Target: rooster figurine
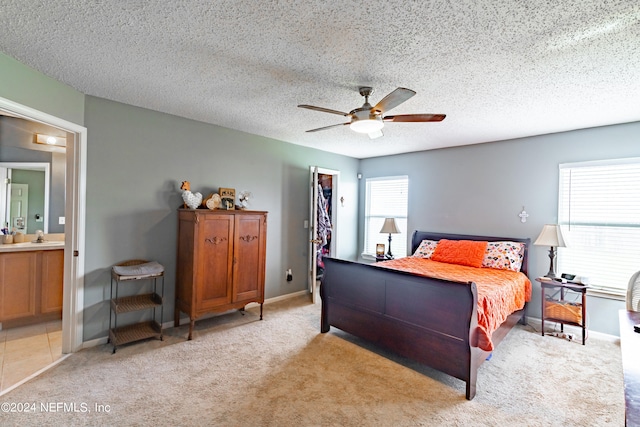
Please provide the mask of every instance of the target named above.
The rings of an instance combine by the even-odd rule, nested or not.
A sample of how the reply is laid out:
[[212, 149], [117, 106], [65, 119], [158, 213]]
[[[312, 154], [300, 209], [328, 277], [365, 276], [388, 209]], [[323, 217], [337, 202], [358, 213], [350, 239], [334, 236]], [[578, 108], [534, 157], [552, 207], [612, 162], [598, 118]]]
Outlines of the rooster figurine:
[[189, 181], [183, 181], [180, 188], [182, 191], [182, 196], [185, 208], [196, 209], [202, 202], [202, 194], [198, 192], [192, 193], [191, 190]]

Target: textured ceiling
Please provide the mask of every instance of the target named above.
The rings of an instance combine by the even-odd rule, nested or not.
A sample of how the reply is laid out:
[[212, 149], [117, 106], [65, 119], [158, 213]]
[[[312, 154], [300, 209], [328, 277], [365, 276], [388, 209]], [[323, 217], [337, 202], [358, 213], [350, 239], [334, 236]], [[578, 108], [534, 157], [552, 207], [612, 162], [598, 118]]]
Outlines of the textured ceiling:
[[[640, 120], [640, 3], [636, 0], [530, 0], [445, 0], [421, 1], [371, 0], [358, 2], [346, 0], [217, 1], [156, 1], [2, 0], [0, 7], [0, 51], [84, 93], [315, 148], [360, 158], [493, 141]], [[441, 123], [386, 123], [383, 137], [373, 140], [344, 126], [310, 134], [304, 131], [347, 121], [341, 116], [297, 108], [297, 104], [309, 104], [347, 112], [363, 105], [358, 86], [373, 86], [372, 105], [398, 86], [415, 90], [418, 94], [389, 114], [444, 113], [448, 117]]]

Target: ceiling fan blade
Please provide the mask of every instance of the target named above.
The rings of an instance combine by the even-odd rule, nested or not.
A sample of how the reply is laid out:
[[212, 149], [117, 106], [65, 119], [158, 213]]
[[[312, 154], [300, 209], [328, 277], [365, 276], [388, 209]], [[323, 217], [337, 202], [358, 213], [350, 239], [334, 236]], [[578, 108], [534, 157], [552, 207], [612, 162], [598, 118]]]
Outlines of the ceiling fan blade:
[[387, 116], [383, 117], [383, 121], [400, 122], [439, 122], [443, 120], [447, 116], [444, 114], [408, 114], [406, 115]]
[[309, 105], [303, 104], [302, 105], [298, 105], [298, 107], [303, 108], [309, 109], [311, 110], [323, 112], [335, 114], [343, 116], [349, 116], [349, 113], [347, 113], [331, 109]]
[[373, 110], [377, 110], [383, 112], [383, 113], [392, 109], [414, 96], [416, 93], [415, 91], [405, 88], [398, 87], [393, 91], [386, 96], [373, 107]]
[[351, 124], [348, 121], [347, 123], [343, 123], [331, 125], [319, 128], [308, 130], [305, 132], [315, 132], [328, 129], [330, 128], [347, 125]]

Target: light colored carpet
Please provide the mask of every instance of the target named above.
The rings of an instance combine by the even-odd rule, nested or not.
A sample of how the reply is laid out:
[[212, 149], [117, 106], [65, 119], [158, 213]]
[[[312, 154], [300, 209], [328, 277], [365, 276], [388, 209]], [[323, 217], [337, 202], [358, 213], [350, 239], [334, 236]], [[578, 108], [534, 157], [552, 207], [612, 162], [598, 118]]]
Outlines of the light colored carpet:
[[[619, 345], [590, 338], [586, 346], [553, 337], [543, 337], [528, 326], [517, 326], [479, 370], [477, 394], [473, 401], [464, 400], [464, 382], [374, 348], [334, 328], [327, 335], [319, 332], [320, 305], [311, 305], [305, 296], [265, 305], [264, 321], [258, 320], [257, 309], [249, 309], [244, 316], [237, 312], [197, 322], [194, 340], [187, 342], [185, 326], [168, 330], [164, 343], [157, 340], [122, 347], [112, 356], [110, 344], [88, 349], [73, 355], [54, 368], [2, 397], [0, 401], [11, 404], [36, 403], [35, 413], [0, 413], [0, 425], [186, 425], [219, 426], [341, 426], [354, 424], [372, 426], [595, 426], [624, 424], [624, 398]], [[44, 413], [40, 403], [54, 407], [56, 413]], [[96, 412], [96, 405], [103, 405], [109, 412]]]

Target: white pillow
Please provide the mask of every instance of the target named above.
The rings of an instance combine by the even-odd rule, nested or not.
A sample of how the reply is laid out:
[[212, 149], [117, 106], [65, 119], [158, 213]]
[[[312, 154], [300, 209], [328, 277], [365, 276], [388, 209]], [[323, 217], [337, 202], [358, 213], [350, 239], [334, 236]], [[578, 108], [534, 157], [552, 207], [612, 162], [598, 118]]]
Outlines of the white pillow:
[[521, 268], [524, 257], [525, 244], [520, 242], [504, 241], [500, 241], [496, 242], [488, 242], [486, 251], [482, 263], [482, 267], [509, 270], [518, 272]]
[[418, 248], [417, 248], [412, 256], [421, 258], [430, 259], [439, 241], [431, 240], [422, 240]]

